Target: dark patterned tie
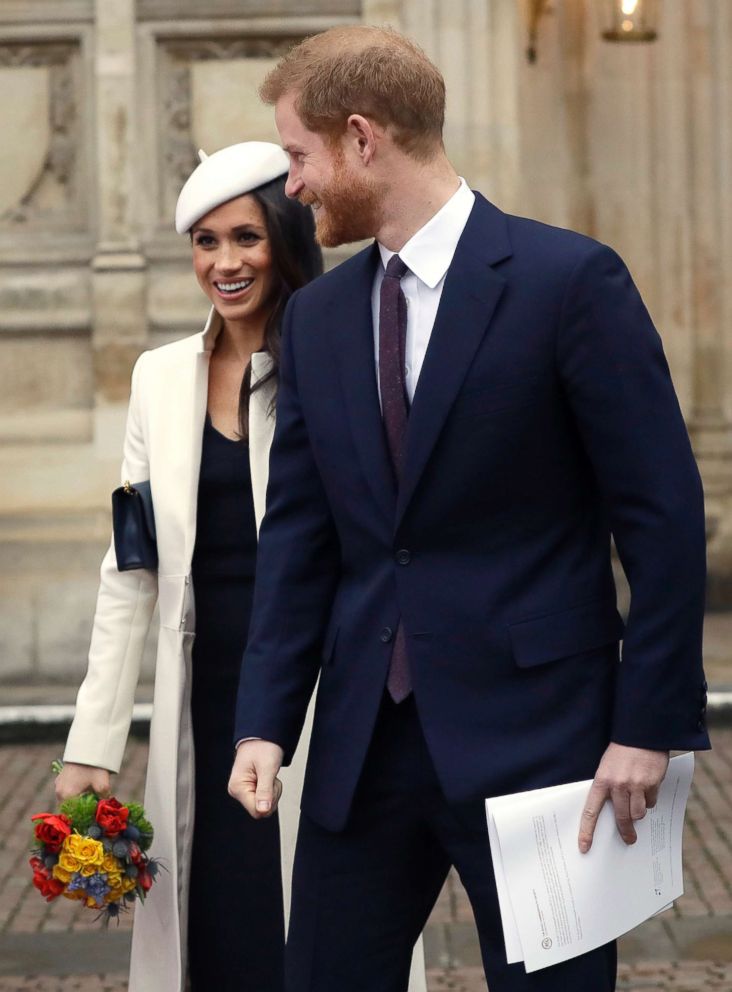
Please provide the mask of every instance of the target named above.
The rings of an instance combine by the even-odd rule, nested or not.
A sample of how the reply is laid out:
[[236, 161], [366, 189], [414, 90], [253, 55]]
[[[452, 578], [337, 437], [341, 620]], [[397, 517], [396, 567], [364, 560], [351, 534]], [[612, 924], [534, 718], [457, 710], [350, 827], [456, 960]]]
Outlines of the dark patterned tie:
[[[407, 307], [400, 281], [408, 269], [398, 255], [393, 255], [387, 266], [380, 290], [379, 335], [379, 378], [382, 412], [388, 446], [398, 486], [401, 478], [408, 415], [408, 399], [404, 380], [407, 316]], [[387, 688], [393, 700], [398, 704], [412, 692], [404, 629], [400, 619], [396, 632], [387, 680]]]

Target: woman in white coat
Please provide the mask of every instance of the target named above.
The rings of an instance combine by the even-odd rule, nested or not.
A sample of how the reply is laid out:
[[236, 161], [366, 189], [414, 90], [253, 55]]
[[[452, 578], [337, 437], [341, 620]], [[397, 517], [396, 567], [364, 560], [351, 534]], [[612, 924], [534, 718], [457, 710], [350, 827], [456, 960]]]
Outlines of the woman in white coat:
[[[151, 853], [166, 865], [134, 920], [129, 992], [182, 992], [189, 971], [192, 991], [278, 992], [282, 987], [283, 917], [276, 820], [252, 821], [227, 793], [237, 675], [246, 633], [253, 575], [253, 545], [264, 510], [269, 448], [273, 433], [280, 318], [290, 294], [322, 270], [310, 211], [284, 196], [284, 178], [290, 162], [280, 147], [250, 141], [206, 156], [184, 186], [176, 211], [176, 228], [190, 234], [195, 275], [213, 305], [204, 332], [141, 355], [134, 369], [121, 480], [150, 481], [157, 529], [159, 571], [118, 571], [113, 544], [104, 559], [86, 678], [81, 686], [56, 791], [61, 799], [90, 787], [101, 793], [109, 792], [109, 773], [119, 771], [126, 742], [143, 645], [157, 600], [160, 620], [145, 806], [156, 831]], [[308, 726], [294, 761], [283, 773], [284, 794], [279, 809], [285, 906], [288, 899]], [[420, 946], [409, 992], [426, 988]]]

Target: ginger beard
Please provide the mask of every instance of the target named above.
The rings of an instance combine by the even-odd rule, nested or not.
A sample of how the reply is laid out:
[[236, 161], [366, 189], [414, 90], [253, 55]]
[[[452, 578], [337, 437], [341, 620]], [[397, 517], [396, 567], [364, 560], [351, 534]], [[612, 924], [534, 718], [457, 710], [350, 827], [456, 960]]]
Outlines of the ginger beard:
[[337, 147], [333, 150], [335, 158], [332, 177], [317, 196], [309, 191], [303, 191], [297, 198], [302, 204], [315, 207], [316, 239], [322, 247], [332, 247], [374, 237], [381, 225], [380, 191], [377, 186], [358, 176], [347, 166], [342, 150]]

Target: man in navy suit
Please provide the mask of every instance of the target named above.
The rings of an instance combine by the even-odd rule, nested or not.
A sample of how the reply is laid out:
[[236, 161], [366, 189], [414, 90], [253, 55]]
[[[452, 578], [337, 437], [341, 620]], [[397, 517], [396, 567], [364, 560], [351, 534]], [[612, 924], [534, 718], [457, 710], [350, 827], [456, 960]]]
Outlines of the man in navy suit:
[[[701, 649], [704, 584], [704, 514], [700, 481], [658, 335], [622, 261], [611, 249], [583, 236], [505, 214], [468, 188], [451, 167], [443, 149], [444, 83], [421, 51], [395, 32], [355, 26], [331, 31], [299, 44], [271, 73], [263, 88], [291, 161], [287, 192], [314, 206], [320, 240], [328, 246], [373, 236], [376, 243], [293, 296], [286, 313], [266, 519], [262, 527], [253, 618], [238, 700], [236, 758], [229, 789], [257, 818], [274, 812], [279, 791], [277, 772], [293, 755], [317, 676], [321, 674], [303, 797], [288, 948], [289, 992], [403, 992], [412, 951], [451, 865], [456, 865], [473, 905], [490, 992], [608, 992], [616, 985], [614, 944], [534, 974], [506, 963], [483, 809], [484, 797], [594, 777], [577, 841], [587, 851], [601, 805], [612, 800], [619, 832], [628, 844], [665, 774], [669, 749], [708, 748]], [[611, 563], [611, 534], [631, 586], [631, 608], [625, 629], [617, 610]]]

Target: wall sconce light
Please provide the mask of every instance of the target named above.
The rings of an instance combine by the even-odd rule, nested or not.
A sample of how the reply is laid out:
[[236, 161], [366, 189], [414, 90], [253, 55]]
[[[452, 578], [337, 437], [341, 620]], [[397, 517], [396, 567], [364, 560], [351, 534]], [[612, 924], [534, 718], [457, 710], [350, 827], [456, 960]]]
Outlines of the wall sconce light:
[[548, 0], [528, 0], [527, 10], [528, 30], [528, 43], [526, 51], [527, 60], [530, 64], [534, 64], [537, 59], [537, 44], [539, 23], [548, 6]]
[[657, 39], [658, 11], [658, 0], [604, 0], [604, 16], [605, 28], [602, 32], [602, 36], [605, 40], [619, 42], [649, 42]]

